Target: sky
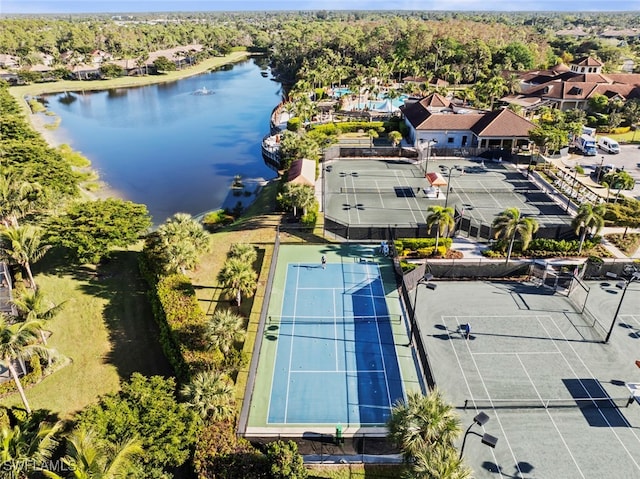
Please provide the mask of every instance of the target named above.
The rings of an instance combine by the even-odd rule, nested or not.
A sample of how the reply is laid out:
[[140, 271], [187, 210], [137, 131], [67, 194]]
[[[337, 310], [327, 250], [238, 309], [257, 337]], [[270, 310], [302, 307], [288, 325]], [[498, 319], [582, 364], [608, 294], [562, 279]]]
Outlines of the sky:
[[104, 12], [115, 13], [138, 12], [193, 11], [235, 11], [322, 10], [437, 10], [460, 11], [564, 11], [569, 12], [592, 11], [640, 11], [640, 0], [620, 0], [615, 2], [599, 0], [448, 0], [444, 1], [440, 0], [149, 0], [137, 1], [113, 0], [109, 1], [97, 0], [0, 0], [0, 15], [22, 13], [31, 14], [54, 13], [97, 13]]

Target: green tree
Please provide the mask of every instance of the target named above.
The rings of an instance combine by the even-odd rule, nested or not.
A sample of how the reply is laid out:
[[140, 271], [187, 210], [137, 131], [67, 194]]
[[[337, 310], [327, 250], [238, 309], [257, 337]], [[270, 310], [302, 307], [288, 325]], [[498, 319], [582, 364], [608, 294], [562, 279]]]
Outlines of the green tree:
[[244, 318], [228, 309], [220, 310], [215, 312], [206, 327], [205, 334], [205, 339], [211, 349], [218, 349], [224, 354], [228, 353], [235, 341], [241, 341], [244, 337], [245, 332], [243, 328]]
[[436, 230], [436, 241], [434, 250], [434, 254], [436, 254], [438, 248], [440, 236], [447, 234], [451, 228], [455, 226], [454, 214], [454, 210], [451, 206], [446, 208], [436, 205], [428, 207], [428, 214], [426, 220], [428, 232], [435, 226]]
[[26, 272], [32, 289], [36, 290], [36, 285], [31, 268], [31, 264], [41, 259], [49, 249], [50, 245], [44, 244], [41, 230], [32, 226], [19, 226], [15, 227], [0, 227], [0, 249], [4, 257], [13, 261], [22, 267]]
[[38, 206], [43, 194], [42, 189], [39, 184], [30, 182], [23, 180], [13, 173], [0, 174], [0, 220], [6, 225], [18, 226], [18, 221], [26, 214], [32, 211]]
[[37, 344], [38, 334], [41, 327], [41, 323], [37, 321], [27, 321], [10, 324], [6, 317], [0, 317], [0, 364], [9, 370], [11, 376], [17, 388], [26, 410], [30, 414], [31, 410], [14, 363], [17, 361], [24, 367], [24, 360], [35, 354], [42, 357], [49, 357], [52, 351], [45, 347]]
[[78, 414], [77, 422], [80, 429], [93, 431], [98, 445], [118, 444], [123, 438], [132, 437], [140, 438], [144, 452], [137, 461], [145, 473], [140, 477], [156, 477], [161, 471], [179, 467], [187, 461], [200, 429], [199, 419], [185, 404], [177, 402], [174, 379], [157, 376], [147, 377], [135, 372], [129, 381], [124, 383], [120, 392], [103, 396], [97, 404], [90, 405]]
[[403, 138], [402, 134], [398, 131], [392, 131], [388, 133], [389, 142], [390, 141], [394, 147], [398, 147], [398, 146], [401, 142]]
[[435, 390], [425, 396], [417, 391], [408, 393], [406, 400], [398, 403], [393, 406], [388, 424], [388, 437], [402, 452], [405, 463], [410, 464], [422, 453], [429, 455], [440, 448], [452, 448], [455, 441], [461, 432], [460, 420], [450, 404], [445, 402], [439, 390]]
[[240, 308], [242, 296], [252, 294], [256, 287], [257, 281], [257, 274], [253, 269], [251, 264], [236, 258], [229, 258], [223, 265], [218, 275], [217, 279], [230, 296], [234, 297], [238, 308]]
[[606, 205], [602, 204], [595, 205], [595, 206], [590, 203], [583, 203], [579, 208], [576, 217], [573, 218], [572, 225], [577, 235], [580, 234], [580, 240], [578, 253], [581, 253], [587, 233], [594, 231], [597, 235], [604, 225], [604, 216], [606, 212]]
[[194, 410], [202, 420], [221, 421], [233, 418], [235, 413], [234, 400], [234, 387], [230, 380], [222, 373], [212, 370], [197, 373], [190, 382], [183, 387], [181, 391], [181, 395], [187, 403], [190, 408]]
[[0, 431], [0, 471], [4, 471], [5, 476], [18, 479], [34, 477], [38, 470], [38, 465], [52, 457], [58, 445], [57, 435], [61, 428], [61, 424], [57, 423], [53, 425], [44, 420], [37, 410], [33, 415], [13, 426], [3, 425]]
[[204, 229], [201, 224], [186, 213], [176, 213], [157, 229], [159, 241], [158, 247], [167, 273], [180, 273], [185, 274], [186, 270], [194, 269], [197, 265], [202, 254], [209, 251], [212, 237]]
[[[65, 302], [55, 305], [47, 301], [41, 289], [34, 290], [25, 290], [17, 297], [11, 301], [15, 306], [22, 321], [36, 321], [42, 324], [47, 321], [53, 319], [61, 311], [65, 304]], [[43, 329], [40, 329], [41, 339], [44, 345], [47, 345], [46, 336]]]
[[97, 264], [103, 257], [108, 256], [112, 248], [119, 247], [125, 248], [139, 241], [142, 234], [146, 233], [151, 226], [151, 221], [146, 206], [118, 199], [108, 199], [104, 200], [88, 201], [74, 204], [67, 210], [66, 214], [53, 218], [50, 224], [50, 241], [70, 249], [75, 259], [81, 263], [90, 263]]
[[407, 477], [418, 479], [468, 479], [472, 477], [472, 470], [464, 464], [454, 447], [438, 447], [428, 451], [419, 451], [410, 465], [410, 471]]
[[521, 212], [518, 208], [512, 207], [505, 210], [498, 215], [494, 220], [492, 224], [495, 238], [501, 238], [508, 241], [508, 249], [506, 261], [508, 263], [510, 259], [515, 239], [518, 234], [522, 242], [522, 251], [526, 250], [534, 234], [539, 229], [539, 224], [535, 219], [521, 216]]
[[630, 174], [623, 170], [613, 170], [608, 173], [604, 175], [602, 182], [603, 186], [606, 183], [610, 189], [611, 188], [618, 189], [614, 202], [618, 202], [618, 197], [620, 194], [621, 190], [630, 190], [634, 188], [635, 184], [635, 180]]
[[229, 252], [229, 257], [237, 258], [250, 264], [253, 264], [257, 259], [257, 253], [256, 249], [253, 245], [246, 243], [235, 243], [231, 245]]
[[[66, 439], [66, 455], [61, 459], [72, 473], [71, 477], [78, 479], [117, 479], [125, 477], [132, 477], [135, 465], [134, 459], [143, 455], [142, 441], [126, 436], [115, 443], [106, 443], [100, 440], [93, 431], [80, 428], [74, 430]], [[51, 479], [61, 479], [65, 477], [55, 472], [43, 470], [44, 476]]]
[[162, 72], [175, 71], [177, 68], [174, 62], [170, 61], [167, 57], [163, 56], [159, 56], [153, 63], [154, 66], [158, 72]]
[[308, 472], [304, 465], [303, 458], [299, 453], [297, 444], [292, 441], [284, 441], [278, 440], [268, 444], [266, 452], [267, 460], [270, 466], [271, 477], [274, 479], [304, 479], [308, 477]]
[[634, 131], [632, 138], [632, 141], [635, 141], [635, 136], [639, 126], [638, 123], [640, 120], [640, 100], [634, 99], [627, 102], [623, 109], [623, 114], [624, 116], [630, 124]]

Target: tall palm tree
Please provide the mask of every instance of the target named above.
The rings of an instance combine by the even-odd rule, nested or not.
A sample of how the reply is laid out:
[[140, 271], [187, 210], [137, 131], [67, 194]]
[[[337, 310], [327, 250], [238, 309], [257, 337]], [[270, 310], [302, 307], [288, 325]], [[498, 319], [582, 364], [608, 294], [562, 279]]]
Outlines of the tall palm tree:
[[[75, 429], [67, 439], [67, 453], [62, 460], [73, 473], [72, 477], [76, 479], [117, 479], [130, 476], [133, 464], [133, 459], [143, 454], [143, 450], [140, 440], [133, 438], [125, 438], [120, 443], [108, 445], [100, 444], [92, 431], [86, 431], [82, 429]], [[51, 471], [41, 471], [44, 476], [51, 479], [63, 479], [63, 476]]]
[[211, 349], [218, 349], [225, 354], [231, 349], [233, 342], [242, 340], [245, 332], [243, 326], [244, 318], [228, 309], [217, 311], [207, 325], [205, 333], [205, 338]]
[[579, 208], [576, 216], [572, 221], [572, 225], [576, 233], [580, 235], [579, 249], [578, 253], [581, 253], [587, 232], [594, 230], [597, 235], [604, 226], [604, 216], [606, 212], [606, 204], [599, 204], [595, 206], [590, 203], [583, 203]]
[[201, 224], [190, 215], [185, 213], [176, 213], [158, 228], [157, 232], [160, 243], [160, 249], [165, 262], [165, 267], [168, 272], [180, 272], [184, 274], [186, 270], [196, 268], [201, 254], [208, 251], [210, 247], [211, 237], [203, 228]]
[[30, 414], [31, 410], [21, 383], [14, 362], [19, 361], [23, 362], [35, 353], [46, 358], [53, 352], [49, 349], [37, 343], [37, 336], [42, 324], [38, 321], [27, 321], [9, 324], [5, 317], [0, 317], [0, 364], [9, 370], [11, 376], [15, 383], [26, 410]]
[[11, 473], [5, 477], [20, 478], [34, 477], [28, 474], [36, 472], [37, 465], [51, 458], [59, 444], [55, 436], [61, 428], [60, 422], [54, 425], [41, 421], [39, 417], [33, 417], [10, 428], [7, 424], [0, 429], [0, 470]]
[[51, 246], [43, 243], [41, 230], [32, 226], [11, 226], [11, 227], [0, 227], [0, 249], [4, 256], [14, 261], [25, 269], [32, 289], [36, 290], [36, 286], [31, 269], [31, 263], [36, 262], [44, 256]]
[[472, 471], [469, 467], [465, 466], [456, 449], [452, 447], [438, 447], [428, 451], [419, 451], [410, 465], [410, 477], [421, 478], [454, 479], [467, 479], [472, 477]]
[[295, 199], [296, 206], [303, 209], [303, 215], [306, 215], [308, 208], [312, 206], [315, 199], [315, 191], [313, 187], [308, 185], [303, 185], [297, 192]]
[[235, 414], [234, 401], [234, 389], [232, 384], [228, 378], [223, 374], [217, 371], [210, 370], [196, 374], [192, 380], [182, 388], [181, 394], [191, 408], [203, 419], [209, 419], [213, 421], [218, 421], [231, 418]]
[[534, 234], [539, 229], [539, 224], [535, 219], [521, 216], [521, 212], [518, 208], [512, 207], [505, 210], [498, 215], [494, 220], [492, 224], [494, 231], [494, 236], [496, 239], [501, 237], [509, 242], [506, 263], [508, 263], [510, 259], [514, 242], [517, 234], [522, 239], [522, 251], [526, 250]]
[[435, 225], [436, 229], [436, 241], [434, 251], [434, 255], [438, 251], [439, 239], [441, 235], [445, 235], [455, 224], [454, 215], [455, 213], [453, 207], [444, 207], [437, 205], [433, 205], [428, 208], [429, 213], [426, 219], [427, 227], [429, 232]]
[[218, 275], [218, 280], [221, 284], [235, 299], [238, 308], [240, 308], [242, 296], [250, 294], [255, 290], [257, 282], [257, 275], [250, 264], [244, 261], [234, 258], [230, 258], [224, 264]]
[[445, 402], [440, 391], [436, 389], [426, 396], [417, 391], [408, 393], [406, 401], [397, 403], [393, 406], [388, 424], [389, 436], [390, 440], [398, 446], [402, 452], [405, 462], [410, 463], [422, 452], [430, 454], [438, 448], [453, 447], [454, 442], [461, 432], [460, 420], [451, 405]]

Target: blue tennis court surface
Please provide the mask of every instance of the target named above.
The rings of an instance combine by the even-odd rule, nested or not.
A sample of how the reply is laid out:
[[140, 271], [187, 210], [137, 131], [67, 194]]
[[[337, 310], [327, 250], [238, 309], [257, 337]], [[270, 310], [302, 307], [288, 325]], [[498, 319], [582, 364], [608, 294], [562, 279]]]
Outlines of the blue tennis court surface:
[[272, 318], [272, 324], [278, 324], [278, 344], [267, 419], [268, 424], [341, 423], [345, 424], [382, 425], [387, 421], [392, 404], [405, 396], [393, 337], [392, 326], [379, 267], [374, 263], [329, 263], [324, 270], [319, 264], [288, 263], [280, 318]]

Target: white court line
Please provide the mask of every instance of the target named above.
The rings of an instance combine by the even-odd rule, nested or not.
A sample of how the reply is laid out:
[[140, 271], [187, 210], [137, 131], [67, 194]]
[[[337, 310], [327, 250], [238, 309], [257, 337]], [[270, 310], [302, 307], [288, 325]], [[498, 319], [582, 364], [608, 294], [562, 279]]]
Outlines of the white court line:
[[[385, 381], [385, 386], [387, 394], [387, 401], [388, 407], [391, 407], [393, 403], [393, 399], [391, 398], [391, 394], [389, 380], [387, 372], [385, 357], [383, 348], [382, 347], [382, 339], [380, 331], [379, 322], [375, 321], [376, 328], [378, 339], [378, 345], [381, 357], [382, 364], [384, 373], [383, 374]], [[373, 295], [370, 295], [373, 308], [374, 314], [377, 317], [376, 305], [373, 299]]]
[[[453, 352], [457, 362], [462, 376], [470, 397], [473, 397], [468, 379], [463, 367], [462, 366], [460, 359], [453, 343], [451, 334], [447, 326], [446, 321], [444, 316], [442, 316], [442, 320], [447, 331], [448, 331], [449, 341]], [[518, 463], [510, 444], [504, 433], [504, 429], [498, 416], [497, 418], [500, 428], [507, 443], [513, 459], [517, 467]], [[492, 447], [491, 452], [495, 464], [498, 464], [498, 460]], [[498, 473], [501, 478], [503, 477], [501, 470], [501, 468], [498, 468]], [[474, 362], [477, 371], [477, 365], [474, 360]], [[486, 391], [486, 385], [485, 387], [485, 393]], [[484, 425], [483, 428], [484, 431]]]
[[[271, 381], [269, 395], [269, 405], [268, 409], [267, 422], [271, 412], [271, 399], [273, 396], [273, 390], [275, 382], [276, 368], [277, 359], [278, 355], [279, 343], [276, 347], [275, 357], [273, 363], [273, 368]], [[287, 281], [289, 272], [288, 266], [285, 270], [284, 289], [286, 290]], [[283, 311], [285, 296], [284, 291], [281, 298], [280, 313]], [[293, 341], [293, 338], [290, 339]], [[285, 421], [286, 423], [286, 416]]]
[[[565, 339], [567, 346], [571, 349], [591, 378], [597, 381], [597, 379], [591, 370], [586, 364], [579, 353], [575, 349], [573, 345], [570, 341], [568, 341], [563, 331], [558, 326], [554, 318], [550, 318], [555, 327]], [[598, 407], [598, 412], [608, 425], [610, 430], [636, 466], [636, 468], [640, 470], [640, 466], [629, 449], [626, 446], [624, 441], [620, 437], [599, 408]], [[626, 423], [632, 435], [633, 435], [639, 443], [640, 439], [627, 420], [620, 412], [620, 415]], [[566, 356], [561, 352], [565, 361], [578, 380], [579, 378]], [[583, 389], [587, 392], [583, 384]], [[543, 324], [543, 329], [545, 329]]]
[[[338, 336], [337, 332], [338, 328], [338, 318], [336, 315], [336, 309], [335, 294], [336, 293], [332, 294], [333, 308], [333, 312], [334, 334], [334, 339], [335, 361], [335, 368], [337, 372], [339, 368], [338, 357]], [[348, 391], [347, 393], [347, 402], [348, 400]], [[344, 317], [343, 320], [344, 323]]]
[[[289, 398], [291, 377], [292, 366], [293, 346], [295, 334], [295, 318], [292, 323], [291, 334], [290, 348], [289, 355], [289, 362], [287, 376], [286, 396], [285, 402], [284, 419], [284, 423], [287, 423], [288, 409]], [[296, 278], [296, 291], [294, 297], [294, 310], [293, 308], [294, 317], [297, 310], [297, 302], [298, 296], [297, 291], [297, 287], [299, 283], [300, 272], [300, 268], [298, 268]]]
[[[548, 354], [553, 355], [562, 354], [557, 351], [517, 351], [518, 354], [526, 355], [531, 354]], [[511, 355], [515, 353], [511, 352], [475, 352], [473, 356], [490, 355]]]
[[357, 220], [358, 218], [358, 224], [362, 223], [361, 222], [359, 213], [359, 209], [357, 207], [358, 202], [357, 195], [355, 192], [355, 183], [353, 175], [350, 175], [351, 183], [351, 188], [352, 186], [354, 192], [353, 194], [356, 205], [354, 205], [356, 210]]
[[[415, 219], [416, 218], [414, 212], [418, 211], [420, 215], [423, 222], [426, 222], [426, 217], [425, 213], [426, 209], [422, 206], [418, 200], [418, 197], [414, 195], [410, 197], [415, 205], [415, 209], [410, 206], [409, 202], [409, 198], [407, 198], [407, 203]], [[404, 187], [409, 188], [413, 191], [413, 186], [409, 184], [408, 179], [403, 175], [400, 180], [396, 172], [396, 177], [398, 178], [398, 182], [402, 184], [402, 180], [404, 180]], [[415, 222], [418, 222], [417, 218]]]
[[[418, 220], [413, 209], [410, 204], [407, 197], [404, 197], [406, 203], [410, 212], [413, 217], [414, 220], [417, 224]], [[395, 171], [394, 174], [398, 183], [400, 183], [400, 178], [398, 175], [397, 171]]]
[[377, 180], [374, 181], [374, 182], [379, 194], [380, 200], [381, 205], [384, 210], [385, 207], [382, 195], [380, 191], [380, 188]]
[[380, 369], [362, 370], [358, 369], [354, 370], [348, 369], [336, 369], [335, 371], [321, 370], [296, 370], [292, 371], [292, 374], [304, 374], [308, 373], [315, 374], [321, 374], [329, 372], [344, 373], [348, 374], [371, 373], [369, 372], [377, 373], [381, 373], [385, 371], [384, 369]]

